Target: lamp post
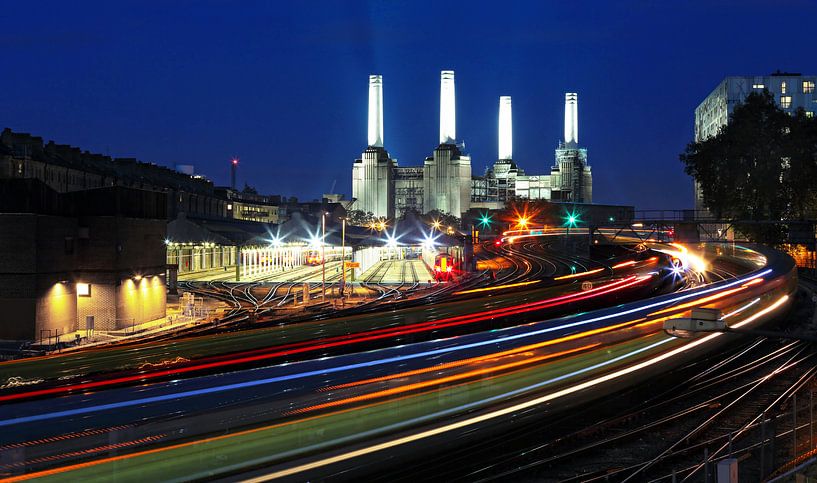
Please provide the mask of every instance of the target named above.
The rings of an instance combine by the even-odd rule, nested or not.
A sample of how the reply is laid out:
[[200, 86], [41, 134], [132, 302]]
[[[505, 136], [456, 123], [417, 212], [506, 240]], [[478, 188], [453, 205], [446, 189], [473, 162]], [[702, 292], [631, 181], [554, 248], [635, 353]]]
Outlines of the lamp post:
[[341, 287], [340, 294], [342, 298], [345, 292], [346, 284], [346, 271], [345, 248], [345, 233], [346, 217], [341, 218], [342, 224], [342, 240], [341, 269], [342, 276], [341, 279]]
[[327, 213], [323, 211], [322, 216], [322, 226], [321, 249], [321, 254], [322, 276], [322, 302], [325, 302], [326, 289], [325, 284], [326, 282], [325, 275], [325, 218]]

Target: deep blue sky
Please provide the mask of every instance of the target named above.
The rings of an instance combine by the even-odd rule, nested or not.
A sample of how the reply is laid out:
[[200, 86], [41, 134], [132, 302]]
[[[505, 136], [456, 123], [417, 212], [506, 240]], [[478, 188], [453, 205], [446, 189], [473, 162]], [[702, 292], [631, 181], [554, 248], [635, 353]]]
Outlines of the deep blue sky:
[[247, 181], [261, 191], [310, 198], [320, 196], [337, 180], [336, 192], [351, 193], [351, 163], [366, 146], [367, 75], [380, 72], [385, 78], [385, 146], [402, 165], [419, 165], [438, 142], [439, 70], [455, 69], [457, 78], [457, 132], [472, 156], [474, 173], [480, 174], [496, 157], [498, 96], [514, 96], [514, 157], [529, 174], [548, 173], [557, 139], [561, 138], [564, 91], [579, 92], [580, 144], [588, 148], [596, 202], [634, 204], [641, 209], [691, 207], [692, 185], [677, 157], [693, 134], [693, 110], [725, 75], [769, 73], [777, 69], [815, 74], [817, 53], [812, 21], [817, 15], [817, 1], [799, 0], [573, 2], [375, 1], [371, 2], [129, 1], [110, 2], [7, 2], [1, 9], [0, 125], [115, 156], [131, 156], [165, 165], [191, 164], [218, 184], [228, 184], [230, 155], [241, 156], [239, 183]]

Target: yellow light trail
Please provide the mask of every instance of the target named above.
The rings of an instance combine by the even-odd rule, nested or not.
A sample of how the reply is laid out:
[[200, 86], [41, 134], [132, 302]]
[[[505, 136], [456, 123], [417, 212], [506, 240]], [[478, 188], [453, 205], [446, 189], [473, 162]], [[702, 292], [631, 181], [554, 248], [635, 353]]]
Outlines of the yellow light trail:
[[337, 400], [297, 409], [286, 413], [286, 415], [299, 414], [374, 399], [386, 397], [392, 395], [399, 394], [479, 376], [555, 358], [585, 350], [600, 345], [596, 343], [581, 347], [525, 359], [491, 367], [473, 370], [459, 374], [447, 376], [416, 383], [404, 385], [392, 388]]
[[503, 285], [490, 287], [487, 287], [462, 291], [454, 292], [453, 295], [458, 295], [490, 291], [503, 289], [524, 286], [534, 284], [540, 282], [538, 279], [533, 281], [529, 281]]
[[[263, 482], [296, 474], [398, 446], [469, 426], [527, 409], [576, 392], [584, 390], [623, 376], [661, 362], [722, 335], [724, 333], [714, 333], [642, 362], [555, 392], [524, 402], [512, 406], [460, 421], [356, 450], [267, 474], [244, 481], [251, 482]], [[784, 295], [773, 304], [765, 309], [737, 324], [733, 327], [741, 327], [777, 309], [789, 299], [789, 295]]]
[[575, 278], [581, 277], [596, 273], [602, 272], [605, 268], [599, 268], [591, 270], [574, 274], [566, 275], [553, 278], [553, 280], [559, 280]]
[[635, 265], [637, 262], [635, 260], [632, 260], [628, 261], [622, 262], [611, 267], [612, 269], [616, 269]]
[[658, 311], [649, 314], [648, 317], [677, 311], [685, 309], [704, 305], [711, 302], [744, 290], [749, 287], [749, 286], [760, 282], [755, 282], [755, 280], [762, 280], [755, 278], [735, 289], [726, 290], [704, 298]]
[[[395, 379], [403, 378], [446, 369], [497, 359], [507, 356], [523, 353], [552, 344], [532, 344], [524, 347], [473, 358], [460, 360], [428, 367], [385, 376], [326, 387], [323, 391], [352, 387]], [[581, 347], [577, 350], [584, 350], [601, 344], [595, 343]]]

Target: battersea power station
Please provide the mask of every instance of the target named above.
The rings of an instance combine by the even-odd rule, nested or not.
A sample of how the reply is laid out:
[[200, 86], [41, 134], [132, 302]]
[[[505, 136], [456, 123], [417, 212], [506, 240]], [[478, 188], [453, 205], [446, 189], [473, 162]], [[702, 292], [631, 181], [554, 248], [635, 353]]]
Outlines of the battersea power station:
[[368, 120], [368, 145], [360, 158], [354, 161], [352, 173], [352, 195], [356, 200], [355, 209], [370, 213], [376, 217], [390, 219], [408, 212], [427, 213], [434, 210], [459, 217], [472, 208], [501, 209], [509, 199], [540, 199], [563, 202], [592, 203], [592, 175], [587, 160], [587, 150], [578, 144], [578, 97], [576, 93], [565, 93], [564, 138], [555, 150], [555, 161], [548, 174], [528, 174], [513, 160], [512, 117], [512, 102], [510, 96], [500, 96], [499, 101], [498, 130], [498, 157], [493, 166], [487, 169], [483, 176], [473, 175], [470, 155], [463, 152], [465, 144], [457, 142], [456, 131], [455, 71], [446, 70], [441, 72], [440, 97], [440, 129], [439, 144], [420, 166], [400, 166], [387, 150], [384, 143], [383, 79], [381, 75], [369, 75]]

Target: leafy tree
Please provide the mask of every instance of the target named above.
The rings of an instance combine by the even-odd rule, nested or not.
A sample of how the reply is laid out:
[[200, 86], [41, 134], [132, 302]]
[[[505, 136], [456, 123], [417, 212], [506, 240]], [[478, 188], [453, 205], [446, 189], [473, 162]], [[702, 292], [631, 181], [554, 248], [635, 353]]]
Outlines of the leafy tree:
[[[701, 142], [690, 143], [680, 157], [685, 166], [685, 172], [695, 178], [701, 187], [704, 206], [718, 218], [738, 220], [766, 220], [777, 221], [803, 218], [809, 210], [814, 209], [817, 198], [817, 188], [810, 182], [817, 173], [817, 143], [815, 135], [817, 122], [800, 111], [791, 117], [776, 105], [773, 96], [767, 91], [749, 94], [743, 104], [736, 106], [728, 124], [722, 127], [717, 135]], [[757, 241], [778, 241], [782, 234], [778, 225], [752, 225], [737, 226], [742, 231]]]
[[446, 227], [450, 226], [455, 228], [459, 228], [461, 222], [460, 218], [445, 212], [441, 212], [440, 210], [432, 210], [425, 214], [424, 218], [426, 222], [430, 224], [438, 220], [442, 226]]
[[372, 212], [366, 212], [362, 210], [352, 210], [347, 213], [347, 221], [350, 225], [357, 226], [368, 226], [375, 218]]

